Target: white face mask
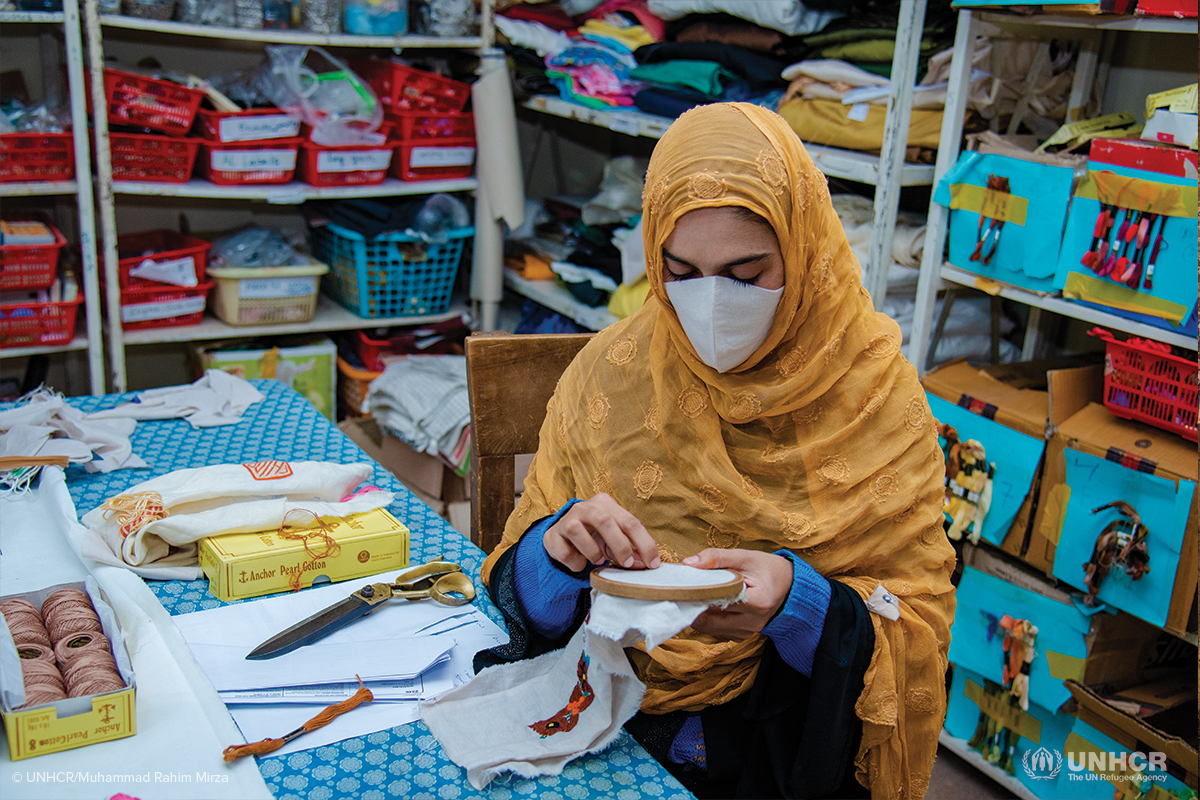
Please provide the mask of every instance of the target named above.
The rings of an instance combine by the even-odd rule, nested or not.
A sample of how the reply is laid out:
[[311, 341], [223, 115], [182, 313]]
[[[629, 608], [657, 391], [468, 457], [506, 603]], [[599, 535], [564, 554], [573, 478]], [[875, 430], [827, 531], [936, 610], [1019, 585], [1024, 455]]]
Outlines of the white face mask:
[[665, 282], [666, 292], [677, 314], [684, 331], [702, 362], [723, 374], [740, 365], [766, 340], [772, 326], [774, 314], [782, 294], [783, 288], [770, 290], [722, 276], [710, 276]]

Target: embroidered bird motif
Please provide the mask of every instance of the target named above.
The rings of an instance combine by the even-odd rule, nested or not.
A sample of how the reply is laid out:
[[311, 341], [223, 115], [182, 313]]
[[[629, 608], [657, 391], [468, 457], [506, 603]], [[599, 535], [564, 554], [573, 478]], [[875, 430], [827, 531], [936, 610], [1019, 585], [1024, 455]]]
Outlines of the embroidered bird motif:
[[565, 707], [549, 718], [534, 723], [528, 726], [543, 738], [562, 731], [571, 731], [577, 724], [581, 714], [594, 700], [594, 692], [587, 679], [587, 672], [590, 660], [586, 652], [581, 652], [577, 668], [578, 680]]

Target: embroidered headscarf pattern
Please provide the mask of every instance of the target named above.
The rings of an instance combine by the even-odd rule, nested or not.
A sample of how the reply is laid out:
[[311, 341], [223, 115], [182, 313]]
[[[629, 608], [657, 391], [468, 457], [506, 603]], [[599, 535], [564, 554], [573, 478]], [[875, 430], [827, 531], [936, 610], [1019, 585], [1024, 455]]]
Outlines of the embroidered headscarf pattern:
[[[916, 373], [898, 352], [899, 327], [874, 311], [861, 285], [860, 270], [829, 199], [827, 184], [786, 122], [770, 111], [748, 104], [711, 104], [689, 111], [675, 121], [657, 145], [647, 170], [643, 230], [650, 295], [638, 312], [597, 334], [567, 369], [541, 432], [536, 468], [525, 482], [533, 506], [524, 519], [510, 518], [502, 543], [483, 565], [487, 577], [499, 554], [518, 541], [531, 520], [554, 514], [572, 498], [588, 498], [598, 469], [608, 468], [615, 500], [636, 515], [654, 537], [665, 560], [738, 538], [736, 546], [769, 552], [786, 547], [866, 599], [882, 581], [895, 592], [903, 614], [896, 622], [871, 614], [876, 645], [856, 707], [864, 726], [856, 762], [859, 780], [878, 798], [917, 797], [932, 767], [944, 704], [943, 667], [954, 603], [950, 574], [954, 552], [940, 531], [943, 471], [940, 450]], [[697, 208], [732, 205], [744, 207], [769, 221], [784, 257], [785, 283], [768, 338], [736, 370], [718, 374], [698, 360], [664, 291], [662, 249], [679, 216]], [[687, 630], [651, 653], [639, 651], [635, 669], [647, 688], [641, 707], [658, 714], [719, 704], [746, 691], [754, 681], [766, 638], [716, 644]], [[603, 427], [592, 428], [588, 403], [599, 392], [608, 400]], [[619, 366], [608, 359], [623, 339], [637, 341], [636, 356]], [[935, 713], [911, 713], [898, 698], [911, 698]], [[715, 496], [698, 489], [719, 486], [725, 511], [713, 509]], [[739, 416], [750, 411], [743, 392], [758, 402], [750, 418]], [[775, 192], [779, 165], [785, 191]]]

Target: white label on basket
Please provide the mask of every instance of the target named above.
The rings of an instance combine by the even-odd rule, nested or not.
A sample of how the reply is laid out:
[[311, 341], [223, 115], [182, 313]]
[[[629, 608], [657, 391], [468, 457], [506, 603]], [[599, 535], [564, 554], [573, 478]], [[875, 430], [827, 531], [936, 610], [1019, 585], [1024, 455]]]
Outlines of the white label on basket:
[[294, 170], [297, 153], [295, 149], [280, 149], [278, 150], [252, 150], [242, 151], [216, 150], [211, 152], [211, 168], [216, 171], [235, 172], [279, 171]]
[[198, 285], [194, 257], [189, 256], [181, 258], [157, 261], [148, 258], [130, 269], [129, 276], [185, 287], [193, 287]]
[[224, 142], [228, 142], [297, 137], [299, 130], [299, 121], [288, 116], [280, 114], [247, 117], [243, 118], [233, 117], [222, 118], [219, 122], [219, 139]]
[[410, 161], [410, 167], [468, 166], [473, 163], [475, 155], [475, 147], [414, 147], [411, 152]]
[[638, 119], [629, 114], [613, 113], [611, 118], [610, 129], [617, 132], [633, 136], [638, 136], [640, 127]]
[[206, 299], [204, 295], [171, 301], [155, 303], [145, 303], [130, 305], [123, 305], [121, 309], [122, 321], [126, 323], [170, 318], [192, 314], [204, 311], [206, 304]]
[[389, 166], [392, 155], [392, 150], [352, 151], [323, 151], [318, 153], [317, 160], [317, 171], [323, 173], [341, 173], [355, 171], [386, 170]]
[[246, 279], [239, 281], [238, 294], [239, 298], [250, 298], [259, 299], [305, 297], [315, 294], [317, 290], [317, 276], [307, 277], [266, 279]]

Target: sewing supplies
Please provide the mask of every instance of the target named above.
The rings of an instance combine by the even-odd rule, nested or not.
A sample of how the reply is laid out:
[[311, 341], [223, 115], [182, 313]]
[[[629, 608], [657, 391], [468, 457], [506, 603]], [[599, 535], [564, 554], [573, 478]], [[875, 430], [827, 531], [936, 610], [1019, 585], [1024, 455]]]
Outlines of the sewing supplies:
[[590, 576], [590, 585], [599, 592], [618, 597], [646, 600], [693, 601], [707, 601], [734, 598], [744, 590], [744, 580], [736, 571], [721, 569], [701, 569], [680, 564], [663, 563], [656, 569], [630, 570], [608, 567], [593, 571]]
[[1088, 595], [1084, 598], [1086, 605], [1095, 605], [1097, 595], [1103, 581], [1114, 566], [1122, 566], [1130, 580], [1137, 581], [1150, 571], [1149, 554], [1146, 542], [1149, 531], [1141, 522], [1140, 516], [1130, 504], [1122, 501], [1115, 501], [1091, 510], [1093, 515], [1114, 507], [1120, 516], [1108, 524], [1098, 536], [1090, 560], [1083, 564]]
[[[996, 252], [999, 243], [1001, 231], [1004, 225], [1004, 219], [992, 218], [987, 216], [981, 212], [978, 220], [976, 245], [969, 259], [971, 261], [980, 261], [985, 265], [989, 265]], [[1008, 177], [993, 175], [988, 176], [987, 189], [1003, 194], [1010, 194], [1010, 186]], [[984, 252], [987, 247], [990, 239], [990, 249]], [[985, 231], [985, 218], [988, 222]]]
[[1108, 204], [1101, 204], [1101, 211], [1097, 218], [1094, 229], [1092, 242], [1088, 250], [1081, 259], [1081, 264], [1095, 271], [1102, 262], [1104, 255], [1100, 248], [1107, 239], [1107, 235], [1113, 220], [1113, 206]]
[[356, 675], [359, 681], [360, 688], [353, 696], [346, 700], [329, 706], [298, 728], [279, 738], [267, 738], [260, 741], [243, 745], [233, 745], [226, 748], [223, 753], [224, 761], [231, 762], [248, 755], [263, 755], [278, 750], [302, 734], [316, 730], [327, 725], [339, 716], [357, 707], [365, 702], [371, 702], [374, 698], [372, 692], [362, 684], [362, 680]]
[[1153, 290], [1153, 274], [1163, 240], [1163, 233], [1167, 222], [1168, 216], [1164, 213], [1160, 218], [1159, 226], [1157, 236], [1154, 243], [1152, 251], [1145, 268], [1144, 287], [1147, 290]]
[[944, 512], [951, 522], [946, 535], [953, 541], [961, 540], [965, 531], [971, 544], [976, 544], [981, 536], [986, 516], [991, 504], [996, 464], [987, 462], [985, 449], [979, 441], [971, 439], [960, 442], [957, 430], [948, 424], [938, 423], [937, 428], [939, 435], [945, 442], [943, 450], [945, 456], [946, 470], [944, 481]]
[[420, 600], [429, 599], [446, 606], [462, 606], [474, 600], [475, 590], [470, 578], [462, 573], [460, 566], [439, 558], [401, 573], [391, 584], [375, 583], [363, 587], [345, 599], [302, 620], [260, 644], [245, 657], [250, 661], [273, 658], [319, 640], [376, 610], [390, 599]]

